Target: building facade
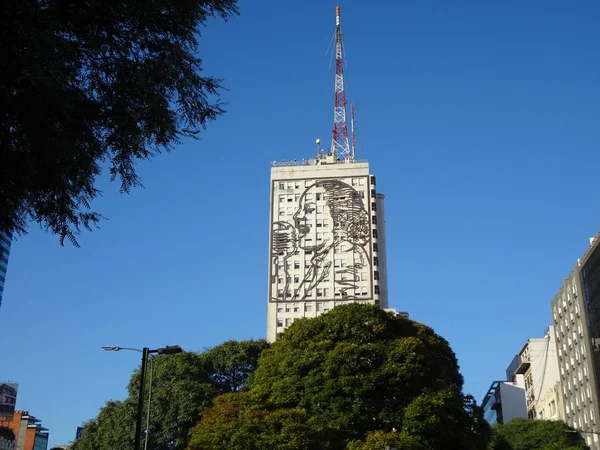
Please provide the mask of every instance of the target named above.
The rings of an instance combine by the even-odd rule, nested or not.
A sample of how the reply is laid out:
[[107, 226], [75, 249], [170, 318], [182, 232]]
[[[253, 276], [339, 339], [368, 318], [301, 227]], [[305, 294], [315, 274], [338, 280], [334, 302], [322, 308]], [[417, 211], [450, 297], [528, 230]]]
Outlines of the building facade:
[[31, 415], [26, 411], [15, 411], [11, 417], [0, 418], [0, 427], [8, 428], [13, 432], [16, 439], [16, 443], [15, 450], [47, 450], [48, 446], [48, 441], [49, 435], [48, 430], [41, 425], [41, 421]]
[[11, 244], [11, 238], [8, 234], [0, 232], [0, 305], [1, 307], [7, 269], [10, 250]]
[[494, 381], [485, 395], [481, 404], [485, 420], [491, 425], [496, 424], [504, 424], [515, 418], [527, 418], [527, 409], [525, 399], [525, 392], [522, 375], [517, 375], [514, 381]]
[[597, 434], [600, 430], [598, 422], [600, 415], [598, 389], [598, 360], [600, 329], [598, 309], [600, 304], [598, 261], [600, 257], [599, 236], [590, 240], [590, 246], [563, 284], [551, 303], [553, 321], [566, 423], [575, 429], [587, 432], [582, 434], [591, 450], [600, 450], [599, 438]]
[[560, 378], [555, 340], [553, 327], [551, 325], [546, 331], [543, 338], [530, 338], [523, 346], [507, 370], [507, 379], [512, 379], [517, 375], [522, 375], [524, 381], [527, 417], [531, 419], [559, 419], [564, 420], [564, 411], [560, 389]]
[[376, 191], [376, 179], [370, 172], [368, 163], [352, 160], [339, 161], [333, 156], [320, 153], [317, 158], [299, 162], [273, 163], [271, 171], [270, 232], [269, 246], [267, 340], [271, 342], [298, 318], [315, 317], [339, 305], [360, 301], [388, 308], [387, 269], [384, 209], [384, 196]]

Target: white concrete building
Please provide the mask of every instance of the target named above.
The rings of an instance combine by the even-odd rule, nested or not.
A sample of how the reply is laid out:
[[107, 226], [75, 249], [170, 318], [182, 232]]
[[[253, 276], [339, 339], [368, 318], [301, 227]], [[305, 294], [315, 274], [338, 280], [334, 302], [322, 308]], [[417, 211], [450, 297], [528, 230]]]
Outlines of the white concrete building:
[[270, 232], [267, 331], [267, 340], [271, 342], [297, 318], [315, 317], [341, 304], [359, 301], [375, 304], [388, 308], [384, 206], [384, 196], [376, 192], [376, 181], [366, 161], [347, 160], [339, 161], [331, 155], [320, 154], [317, 158], [306, 161], [273, 163], [271, 169]]
[[[560, 389], [560, 378], [553, 327], [551, 326], [547, 329], [544, 338], [532, 338], [528, 339], [507, 370], [507, 377], [512, 378], [515, 374], [523, 375], [526, 398], [527, 413], [530, 419], [564, 419], [564, 414]], [[510, 373], [511, 369], [514, 373]]]
[[504, 424], [509, 422], [514, 418], [527, 418], [527, 413], [523, 375], [516, 375], [513, 381], [494, 381], [488, 390], [481, 403], [485, 420], [491, 425], [496, 424]]
[[590, 239], [590, 246], [566, 279], [551, 303], [553, 321], [566, 423], [581, 432], [591, 450], [600, 450], [599, 427], [600, 405], [598, 391], [598, 373], [595, 369], [595, 363], [600, 347], [599, 305], [600, 301], [600, 233], [594, 238]]

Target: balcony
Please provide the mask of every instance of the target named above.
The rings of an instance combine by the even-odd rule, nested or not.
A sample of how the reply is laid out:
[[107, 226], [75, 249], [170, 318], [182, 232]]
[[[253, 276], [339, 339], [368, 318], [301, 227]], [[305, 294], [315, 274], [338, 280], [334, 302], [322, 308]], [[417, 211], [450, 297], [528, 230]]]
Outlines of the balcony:
[[522, 358], [521, 355], [516, 355], [506, 371], [508, 381], [512, 381], [513, 377], [518, 374], [523, 374], [530, 368], [531, 362], [529, 357]]

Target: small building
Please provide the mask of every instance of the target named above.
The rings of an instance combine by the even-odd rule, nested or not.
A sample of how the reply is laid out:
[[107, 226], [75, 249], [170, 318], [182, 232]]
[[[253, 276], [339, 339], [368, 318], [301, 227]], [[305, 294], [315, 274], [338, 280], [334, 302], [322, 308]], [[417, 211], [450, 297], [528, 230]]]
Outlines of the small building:
[[11, 417], [0, 417], [0, 428], [6, 428], [12, 431], [15, 437], [16, 443], [16, 450], [47, 450], [48, 447], [49, 431], [41, 425], [41, 421], [32, 415], [27, 411], [15, 411]]
[[491, 385], [483, 399], [482, 404], [485, 419], [490, 425], [497, 424], [504, 424], [515, 418], [527, 418], [527, 411], [525, 397], [525, 391], [522, 376], [518, 376], [518, 381], [494, 381]]

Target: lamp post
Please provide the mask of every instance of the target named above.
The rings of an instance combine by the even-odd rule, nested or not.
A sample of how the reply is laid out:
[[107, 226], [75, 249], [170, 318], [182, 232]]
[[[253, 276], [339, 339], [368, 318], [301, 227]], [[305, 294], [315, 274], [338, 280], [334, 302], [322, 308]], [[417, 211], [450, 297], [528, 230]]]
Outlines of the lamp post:
[[136, 425], [134, 441], [134, 450], [140, 450], [141, 432], [143, 417], [144, 387], [146, 370], [146, 366], [149, 355], [156, 354], [164, 354], [166, 355], [180, 353], [183, 351], [180, 346], [176, 345], [177, 346], [168, 346], [152, 350], [147, 347], [142, 349], [114, 346], [103, 346], [102, 349], [109, 351], [119, 351], [123, 350], [130, 351], [134, 351], [142, 353], [142, 358], [140, 374], [140, 384], [136, 420]]

